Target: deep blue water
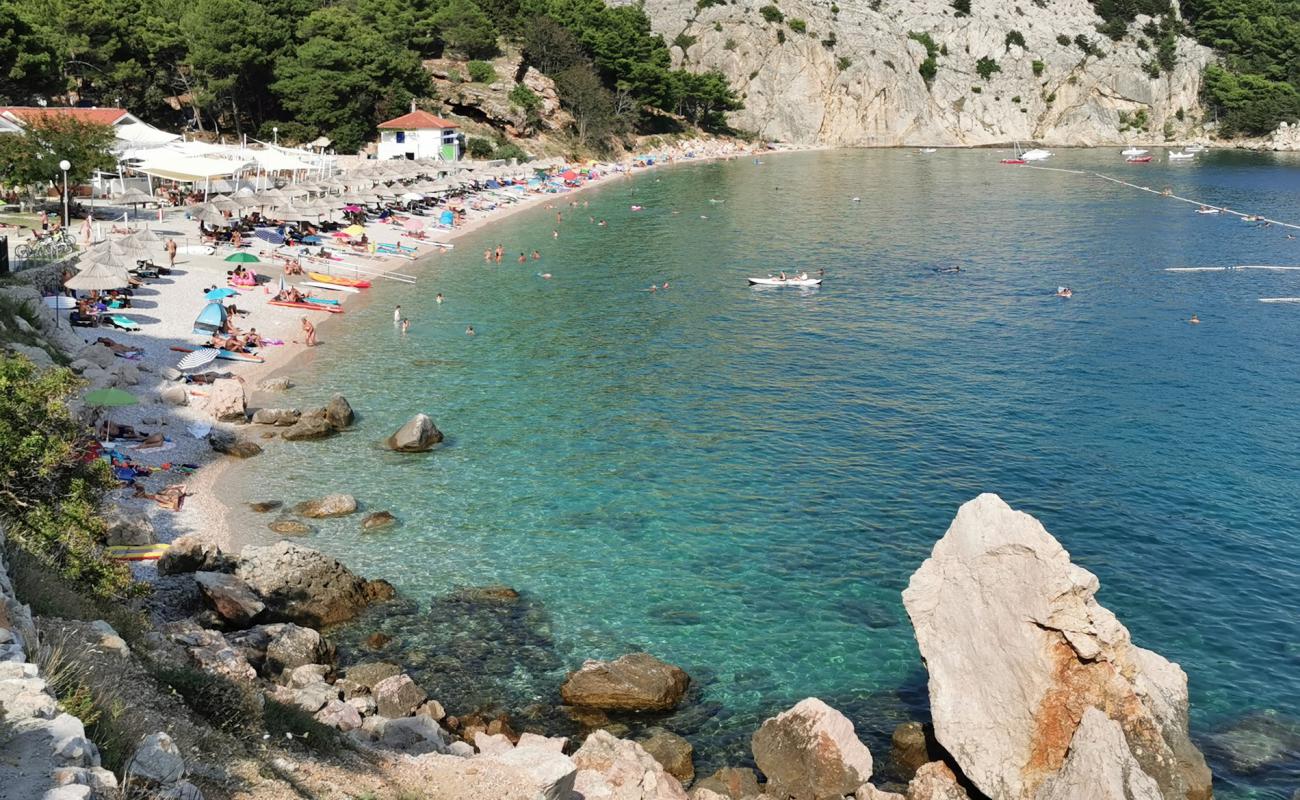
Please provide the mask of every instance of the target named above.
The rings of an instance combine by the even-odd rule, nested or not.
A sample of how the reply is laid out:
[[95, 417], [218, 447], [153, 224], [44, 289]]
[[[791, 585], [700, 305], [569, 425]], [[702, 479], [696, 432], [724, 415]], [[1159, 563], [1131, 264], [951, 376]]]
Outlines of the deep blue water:
[[[741, 760], [758, 722], [801, 697], [816, 694], [852, 715], [878, 754], [895, 722], [924, 712], [924, 675], [899, 594], [961, 503], [986, 490], [1035, 515], [1102, 584], [1099, 600], [1118, 614], [1137, 642], [1181, 664], [1190, 676], [1195, 737], [1212, 752], [1221, 797], [1289, 798], [1300, 781], [1299, 752], [1246, 774], [1230, 770], [1215, 743], [1222, 729], [1263, 710], [1300, 715], [1300, 518], [1299, 305], [1258, 303], [1258, 297], [1300, 296], [1300, 272], [1167, 273], [1166, 266], [1300, 265], [1300, 241], [1226, 217], [1196, 216], [1190, 206], [1080, 176], [999, 166], [994, 151], [857, 151], [791, 155], [658, 171], [581, 194], [552, 239], [556, 211], [538, 208], [469, 238], [422, 267], [416, 288], [385, 284], [324, 334], [295, 403], [343, 391], [361, 415], [357, 429], [328, 444], [284, 445], [251, 462], [244, 494], [301, 499], [311, 488], [353, 491], [369, 509], [391, 509], [404, 523], [394, 531], [361, 535], [355, 518], [324, 524], [309, 542], [423, 600], [460, 586], [506, 582], [539, 604], [536, 620], [554, 662], [540, 656], [505, 669], [513, 703], [551, 699], [564, 666], [644, 648], [696, 675], [695, 711], [670, 721], [695, 742], [700, 768]], [[1126, 166], [1115, 151], [1062, 151], [1051, 166], [1095, 168], [1154, 187], [1300, 223], [1300, 158], [1213, 152], [1196, 164]], [[432, 414], [449, 443], [431, 456], [396, 457], [375, 444], [417, 410]], [[745, 276], [782, 268], [826, 270], [826, 287], [816, 292], [747, 289]], [[511, 254], [540, 248], [542, 262], [484, 264], [482, 250], [500, 241]], [[395, 334], [390, 317], [397, 302], [414, 322], [410, 335]], [[263, 532], [266, 518], [237, 513], [236, 523]], [[431, 633], [424, 648], [455, 651]], [[1052, 296], [1058, 284], [1075, 288], [1072, 300]]]

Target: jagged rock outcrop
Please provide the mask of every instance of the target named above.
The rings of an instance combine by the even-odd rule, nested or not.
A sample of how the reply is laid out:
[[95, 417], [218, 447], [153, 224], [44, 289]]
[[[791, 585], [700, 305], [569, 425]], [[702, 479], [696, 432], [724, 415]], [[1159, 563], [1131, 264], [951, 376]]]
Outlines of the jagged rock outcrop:
[[580, 796], [594, 800], [686, 800], [686, 794], [679, 781], [665, 771], [663, 767], [636, 742], [620, 739], [602, 729], [592, 733], [571, 759], [578, 769], [574, 787]]
[[[1099, 586], [1096, 576], [1070, 562], [1068, 554], [1033, 516], [1013, 510], [996, 495], [984, 494], [962, 506], [950, 527], [902, 593], [929, 676], [929, 689], [935, 736], [975, 786], [986, 795], [1009, 800], [1042, 800], [1056, 796], [1063, 781], [1103, 786], [1119, 767], [1128, 787], [1149, 785], [1135, 774], [1142, 771], [1157, 787], [1163, 800], [1200, 800], [1211, 796], [1210, 774], [1203, 758], [1188, 738], [1187, 678], [1183, 671], [1157, 654], [1134, 646], [1125, 627], [1093, 598]], [[1117, 740], [1089, 708], [1116, 724], [1122, 735]]]
[[[423, 63], [432, 80], [435, 96], [441, 99], [443, 113], [459, 115], [490, 124], [512, 136], [527, 136], [535, 133], [564, 131], [573, 120], [569, 113], [561, 109], [554, 81], [534, 68], [522, 66], [522, 59], [517, 51], [509, 49], [505, 54], [491, 62], [497, 78], [489, 83], [470, 81], [466, 63], [448, 59], [432, 59]], [[524, 85], [537, 99], [537, 106], [533, 117], [510, 96], [517, 85]]]
[[851, 794], [867, 782], [872, 774], [873, 760], [868, 748], [856, 737], [853, 725], [844, 715], [817, 698], [806, 698], [791, 708], [765, 721], [753, 737], [752, 744], [756, 764], [769, 780], [767, 792], [778, 797], [799, 800], [831, 800]]
[[[837, 0], [837, 4], [800, 0], [784, 0], [778, 6], [785, 20], [769, 23], [759, 11], [766, 0], [698, 7], [694, 0], [646, 0], [644, 5], [655, 31], [671, 44], [674, 63], [694, 70], [719, 69], [746, 105], [728, 117], [734, 126], [774, 140], [835, 145], [978, 145], [1032, 140], [1050, 145], [1099, 145], [1134, 141], [1163, 142], [1166, 124], [1175, 138], [1186, 138], [1198, 122], [1201, 74], [1211, 52], [1185, 37], [1178, 38], [1174, 70], [1149, 78], [1155, 46], [1145, 51], [1136, 44], [1147, 18], [1139, 16], [1123, 41], [1113, 42], [1094, 28], [1102, 22], [1088, 0], [1058, 0], [1007, 5], [975, 0], [969, 16], [959, 16], [948, 0]], [[933, 43], [934, 73], [928, 84], [920, 69], [931, 53], [911, 33], [928, 36]], [[1076, 42], [1078, 36], [1091, 41], [1105, 56], [1087, 55]], [[982, 58], [985, 70], [997, 67], [986, 79], [978, 73]], [[790, 23], [803, 22], [806, 32], [798, 32]]]
[[266, 617], [311, 626], [327, 626], [350, 620], [371, 603], [389, 599], [393, 596], [393, 587], [382, 581], [366, 581], [353, 573], [339, 561], [313, 549], [283, 541], [266, 547], [247, 546], [241, 551], [236, 574], [266, 603]]

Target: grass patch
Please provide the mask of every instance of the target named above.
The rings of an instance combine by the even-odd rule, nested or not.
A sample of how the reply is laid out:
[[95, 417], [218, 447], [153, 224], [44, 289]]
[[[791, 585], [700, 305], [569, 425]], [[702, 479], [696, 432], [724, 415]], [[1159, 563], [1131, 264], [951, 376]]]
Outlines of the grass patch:
[[263, 697], [255, 688], [239, 684], [195, 668], [184, 666], [163, 666], [153, 673], [160, 683], [170, 688], [197, 714], [219, 730], [235, 734], [249, 734], [259, 732], [263, 726]]
[[[64, 354], [48, 342], [44, 335], [40, 334], [43, 324], [41, 312], [29, 302], [21, 302], [7, 295], [0, 295], [0, 344], [21, 344], [26, 346], [40, 348], [48, 354], [55, 364], [64, 365], [70, 362]], [[22, 330], [23, 325], [34, 330]]]
[[125, 723], [126, 705], [113, 689], [93, 689], [88, 678], [89, 664], [79, 656], [77, 644], [67, 630], [54, 631], [47, 623], [38, 627], [38, 642], [29, 654], [30, 660], [40, 668], [42, 677], [55, 697], [61, 710], [82, 720], [88, 738], [96, 744], [100, 752], [103, 765], [114, 772], [120, 771], [132, 754], [136, 736]]
[[347, 742], [337, 729], [330, 727], [319, 722], [309, 713], [297, 707], [266, 698], [263, 711], [265, 728], [274, 740], [287, 739], [289, 735], [312, 751], [324, 756], [335, 755], [349, 748]]

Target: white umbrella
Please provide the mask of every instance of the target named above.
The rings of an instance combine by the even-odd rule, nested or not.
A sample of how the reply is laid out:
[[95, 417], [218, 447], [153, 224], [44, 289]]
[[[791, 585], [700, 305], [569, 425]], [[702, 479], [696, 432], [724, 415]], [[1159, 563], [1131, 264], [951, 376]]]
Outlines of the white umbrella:
[[201, 348], [190, 353], [183, 357], [176, 365], [177, 369], [183, 370], [187, 370], [203, 366], [211, 362], [219, 356], [219, 350], [212, 348]]
[[230, 221], [217, 208], [209, 204], [200, 206], [194, 209], [190, 214], [198, 221], [211, 225], [230, 226]]
[[68, 288], [79, 290], [105, 290], [125, 288], [129, 286], [130, 280], [125, 270], [100, 263], [94, 263], [66, 281], [64, 285]]
[[86, 271], [89, 267], [98, 265], [114, 269], [125, 270], [127, 263], [122, 257], [105, 248], [100, 250], [90, 251], [82, 255], [77, 264], [79, 270]]
[[156, 198], [132, 186], [114, 198], [114, 202], [126, 205], [134, 205], [157, 202]]
[[224, 195], [217, 195], [209, 200], [209, 205], [221, 211], [237, 212], [241, 210], [241, 205], [233, 199]]

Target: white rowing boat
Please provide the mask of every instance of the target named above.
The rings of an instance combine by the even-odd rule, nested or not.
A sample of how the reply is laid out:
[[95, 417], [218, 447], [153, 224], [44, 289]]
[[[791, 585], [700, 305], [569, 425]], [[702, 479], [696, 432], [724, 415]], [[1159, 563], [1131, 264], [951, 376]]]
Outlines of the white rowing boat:
[[1196, 153], [1178, 152], [1168, 152], [1168, 160], [1172, 161], [1183, 160], [1190, 160], [1196, 157]]
[[1259, 302], [1270, 303], [1300, 303], [1300, 297], [1280, 297], [1276, 298], [1259, 298]]
[[1132, 147], [1122, 151], [1121, 155], [1128, 157], [1129, 156], [1138, 156], [1147, 154], [1148, 150]]
[[769, 277], [767, 278], [748, 278], [749, 284], [755, 286], [782, 287], [794, 287], [813, 288], [821, 285], [823, 279], [817, 278], [789, 278]]
[[327, 290], [348, 293], [361, 293], [359, 288], [314, 281], [303, 281], [300, 285]]

